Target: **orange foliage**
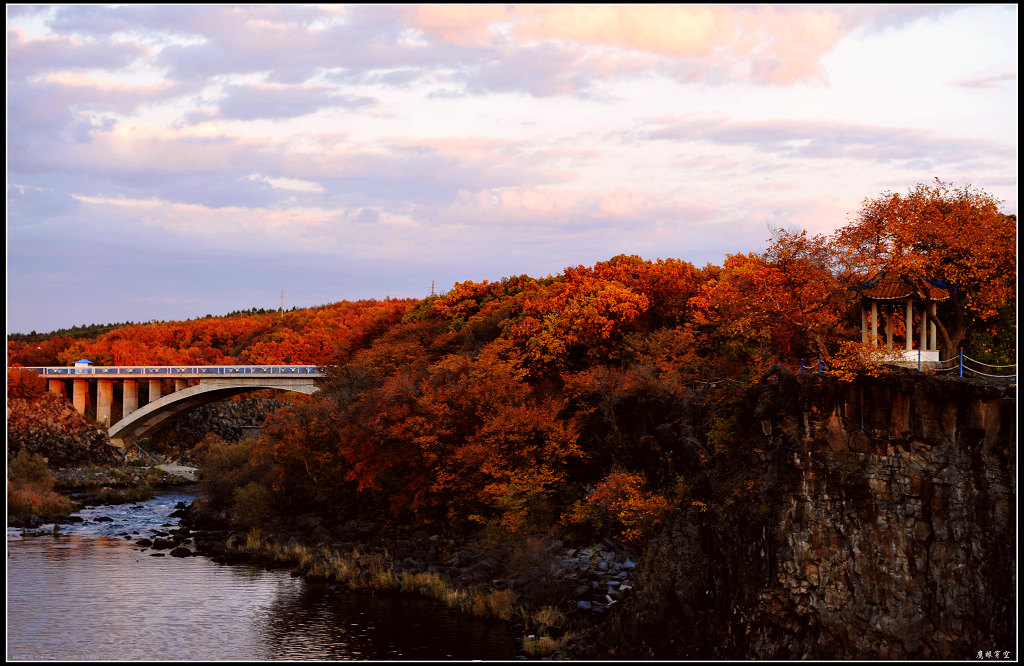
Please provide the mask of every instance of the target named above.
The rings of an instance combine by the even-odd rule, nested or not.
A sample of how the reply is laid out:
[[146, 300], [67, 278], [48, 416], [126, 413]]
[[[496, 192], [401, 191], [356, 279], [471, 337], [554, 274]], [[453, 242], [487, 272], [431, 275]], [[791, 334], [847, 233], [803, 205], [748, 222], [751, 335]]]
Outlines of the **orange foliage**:
[[8, 339], [7, 345], [8, 358], [8, 366], [20, 365], [24, 367], [36, 367], [62, 365], [59, 356], [67, 347], [74, 343], [74, 339], [67, 336], [55, 336], [44, 340], [35, 342]]
[[784, 359], [795, 359], [819, 354], [827, 358], [845, 324], [847, 303], [846, 288], [833, 271], [833, 258], [827, 239], [821, 236], [809, 237], [803, 231], [796, 233], [776, 230], [775, 237], [764, 255], [748, 254], [729, 255], [715, 279], [707, 281], [693, 302], [698, 321], [749, 363], [758, 366]]
[[87, 358], [95, 364], [124, 366], [143, 365], [301, 364], [326, 365], [366, 345], [368, 341], [399, 321], [415, 302], [409, 299], [390, 299], [382, 301], [343, 302], [284, 313], [237, 314], [224, 317], [209, 317], [181, 322], [160, 322], [126, 325], [93, 339], [74, 339], [63, 336], [37, 343], [8, 342], [8, 362], [24, 365], [71, 365], [78, 359]]
[[45, 378], [36, 372], [19, 368], [9, 368], [7, 372], [7, 399], [20, 399], [33, 400], [45, 394], [47, 390], [47, 382]]
[[1016, 295], [1016, 216], [1001, 214], [995, 197], [969, 186], [955, 187], [936, 178], [933, 185], [918, 184], [905, 195], [888, 192], [865, 200], [857, 219], [837, 232], [836, 243], [844, 270], [862, 281], [883, 271], [908, 279], [913, 285], [923, 288], [931, 281], [939, 281], [950, 288], [950, 299], [940, 306], [936, 322], [948, 357], [952, 357], [970, 328], [979, 321], [995, 317], [999, 309]]
[[[9, 359], [37, 361], [55, 356], [63, 364], [85, 357], [100, 365], [313, 364], [328, 367], [324, 390], [307, 400], [299, 400], [268, 419], [252, 460], [283, 505], [294, 511], [322, 510], [342, 517], [357, 506], [420, 521], [470, 519], [518, 531], [562, 517], [566, 523], [615, 532], [622, 540], [641, 543], [670, 505], [663, 495], [644, 489], [647, 478], [666, 486], [672, 480], [649, 464], [656, 446], [675, 446], [672, 429], [693, 381], [762, 370], [772, 363], [819, 355], [833, 358], [832, 371], [843, 379], [879, 369], [869, 352], [843, 340], [860, 337], [848, 319], [845, 277], [880, 266], [870, 253], [884, 251], [885, 263], [918, 278], [932, 275], [959, 282], [961, 306], [982, 315], [1006, 297], [1006, 279], [1015, 277], [1015, 266], [1005, 246], [1016, 226], [993, 214], [988, 199], [973, 192], [939, 188], [868, 202], [860, 220], [833, 239], [777, 230], [765, 253], [729, 255], [723, 265], [699, 269], [677, 259], [650, 261], [626, 255], [538, 280], [526, 276], [456, 284], [448, 294], [427, 299], [345, 302], [306, 310], [124, 326], [93, 340], [56, 339], [29, 349], [27, 344], [8, 342]], [[590, 483], [593, 492], [567, 510], [562, 492]], [[31, 378], [8, 378], [15, 391], [29, 390]], [[941, 216], [933, 229], [926, 221]]]
[[619, 539], [625, 542], [639, 545], [645, 541], [654, 527], [659, 523], [671, 504], [663, 495], [643, 491], [646, 482], [643, 476], [621, 470], [612, 470], [583, 501], [576, 502], [570, 511], [563, 515], [563, 521], [568, 524], [588, 524], [600, 531], [611, 529], [615, 531]]
[[649, 307], [648, 298], [614, 281], [601, 281], [583, 271], [568, 271], [565, 280], [557, 282], [536, 297], [527, 299], [520, 318], [506, 327], [506, 335], [524, 348], [528, 361], [536, 366], [558, 370], [592, 359], [604, 357], [620, 341], [623, 334], [631, 330], [629, 325]]

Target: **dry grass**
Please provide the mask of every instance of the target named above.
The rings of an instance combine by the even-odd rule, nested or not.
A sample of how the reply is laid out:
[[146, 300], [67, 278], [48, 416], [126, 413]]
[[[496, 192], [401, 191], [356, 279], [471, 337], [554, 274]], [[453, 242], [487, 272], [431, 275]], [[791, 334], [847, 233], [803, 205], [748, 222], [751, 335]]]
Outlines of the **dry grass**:
[[8, 475], [7, 492], [7, 517], [34, 515], [43, 518], [50, 518], [66, 514], [72, 509], [70, 499], [53, 492], [55, 481], [47, 466], [46, 459], [38, 454], [30, 454], [23, 449], [8, 461], [7, 470]]
[[527, 656], [535, 658], [542, 657], [546, 657], [550, 655], [569, 640], [571, 635], [567, 634], [557, 639], [547, 636], [537, 636], [533, 635], [525, 636], [523, 640], [523, 649]]
[[69, 513], [73, 507], [69, 499], [50, 490], [29, 485], [17, 487], [8, 481], [7, 494], [7, 513], [9, 517], [34, 515], [43, 519], [51, 518]]
[[[385, 553], [339, 552], [327, 546], [314, 547], [294, 544], [280, 544], [268, 539], [257, 529], [251, 529], [246, 539], [228, 540], [229, 547], [244, 549], [267, 559], [276, 565], [293, 567], [307, 577], [334, 582], [354, 591], [392, 591], [418, 595], [433, 599], [454, 610], [478, 617], [495, 618], [507, 621], [520, 618], [536, 628], [536, 635], [524, 636], [523, 649], [530, 657], [547, 657], [571, 638], [569, 633], [557, 639], [547, 635], [548, 628], [565, 626], [565, 614], [551, 605], [527, 611], [514, 590], [490, 588], [473, 592], [456, 588], [443, 576], [435, 572], [394, 572]], [[528, 564], [533, 564], [536, 557], [537, 543], [526, 548]]]

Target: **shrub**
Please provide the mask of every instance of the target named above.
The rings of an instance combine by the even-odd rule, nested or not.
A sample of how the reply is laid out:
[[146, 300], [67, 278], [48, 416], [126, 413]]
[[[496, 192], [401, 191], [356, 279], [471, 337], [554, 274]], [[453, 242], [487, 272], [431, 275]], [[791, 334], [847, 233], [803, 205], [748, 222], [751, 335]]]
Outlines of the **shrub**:
[[588, 496], [585, 500], [576, 502], [570, 511], [563, 516], [563, 521], [569, 524], [582, 524], [590, 526], [599, 533], [614, 531], [619, 539], [625, 542], [638, 545], [646, 541], [655, 525], [660, 522], [665, 512], [671, 505], [663, 495], [642, 491], [646, 481], [642, 475], [614, 469]]
[[849, 382], [860, 376], [879, 377], [895, 373], [893, 366], [887, 364], [892, 353], [883, 347], [857, 341], [843, 341], [840, 345], [839, 349], [829, 360], [828, 366], [825, 372], [844, 382]]
[[8, 464], [7, 505], [7, 517], [33, 515], [43, 518], [54, 517], [68, 513], [72, 507], [69, 499], [52, 491], [55, 481], [47, 466], [45, 458], [38, 454], [31, 455], [22, 448]]
[[47, 390], [47, 382], [45, 378], [36, 372], [19, 368], [9, 368], [7, 375], [7, 393], [8, 399], [25, 399], [31, 401], [37, 399], [45, 394]]
[[273, 515], [273, 508], [274, 502], [271, 493], [266, 487], [255, 481], [250, 481], [245, 486], [235, 489], [232, 494], [232, 505], [230, 511], [230, 519], [233, 526], [245, 529], [257, 528], [265, 524]]

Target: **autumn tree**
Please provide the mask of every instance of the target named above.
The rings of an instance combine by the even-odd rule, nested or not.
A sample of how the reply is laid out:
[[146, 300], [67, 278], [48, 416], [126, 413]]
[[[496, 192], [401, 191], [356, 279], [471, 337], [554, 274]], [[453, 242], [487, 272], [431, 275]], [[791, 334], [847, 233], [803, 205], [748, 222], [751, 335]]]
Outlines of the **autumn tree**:
[[703, 284], [699, 294], [691, 301], [697, 320], [705, 334], [721, 340], [723, 347], [745, 364], [766, 367], [776, 362], [811, 355], [829, 356], [843, 323], [847, 304], [846, 288], [834, 272], [834, 257], [827, 238], [820, 236], [809, 237], [806, 231], [794, 232], [776, 229], [765, 253], [728, 255], [721, 270]]
[[43, 376], [33, 371], [15, 367], [7, 369], [7, 399], [19, 399], [34, 400], [45, 394], [47, 389], [47, 381]]
[[1014, 295], [1016, 279], [1016, 216], [1000, 213], [998, 200], [988, 193], [968, 185], [957, 187], [936, 178], [932, 185], [918, 184], [905, 195], [889, 192], [865, 200], [856, 219], [835, 234], [840, 264], [853, 279], [862, 283], [884, 271], [907, 280], [923, 294], [928, 294], [927, 285], [937, 283], [949, 290], [949, 298], [939, 306], [935, 321], [947, 357], [953, 357], [970, 330], [984, 320], [992, 319]]

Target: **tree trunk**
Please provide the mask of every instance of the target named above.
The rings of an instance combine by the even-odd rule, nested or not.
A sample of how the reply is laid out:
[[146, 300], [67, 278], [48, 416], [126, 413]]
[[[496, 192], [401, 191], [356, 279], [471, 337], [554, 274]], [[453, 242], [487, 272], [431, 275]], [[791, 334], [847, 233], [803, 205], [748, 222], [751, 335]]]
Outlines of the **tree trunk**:
[[[945, 360], [956, 358], [960, 347], [966, 335], [967, 328], [964, 315], [958, 296], [954, 292], [950, 294], [950, 301], [953, 311], [953, 317], [948, 328], [938, 314], [934, 315], [928, 314], [929, 318], [935, 322], [939, 333], [942, 336]], [[925, 307], [929, 307], [931, 301], [926, 301]]]

